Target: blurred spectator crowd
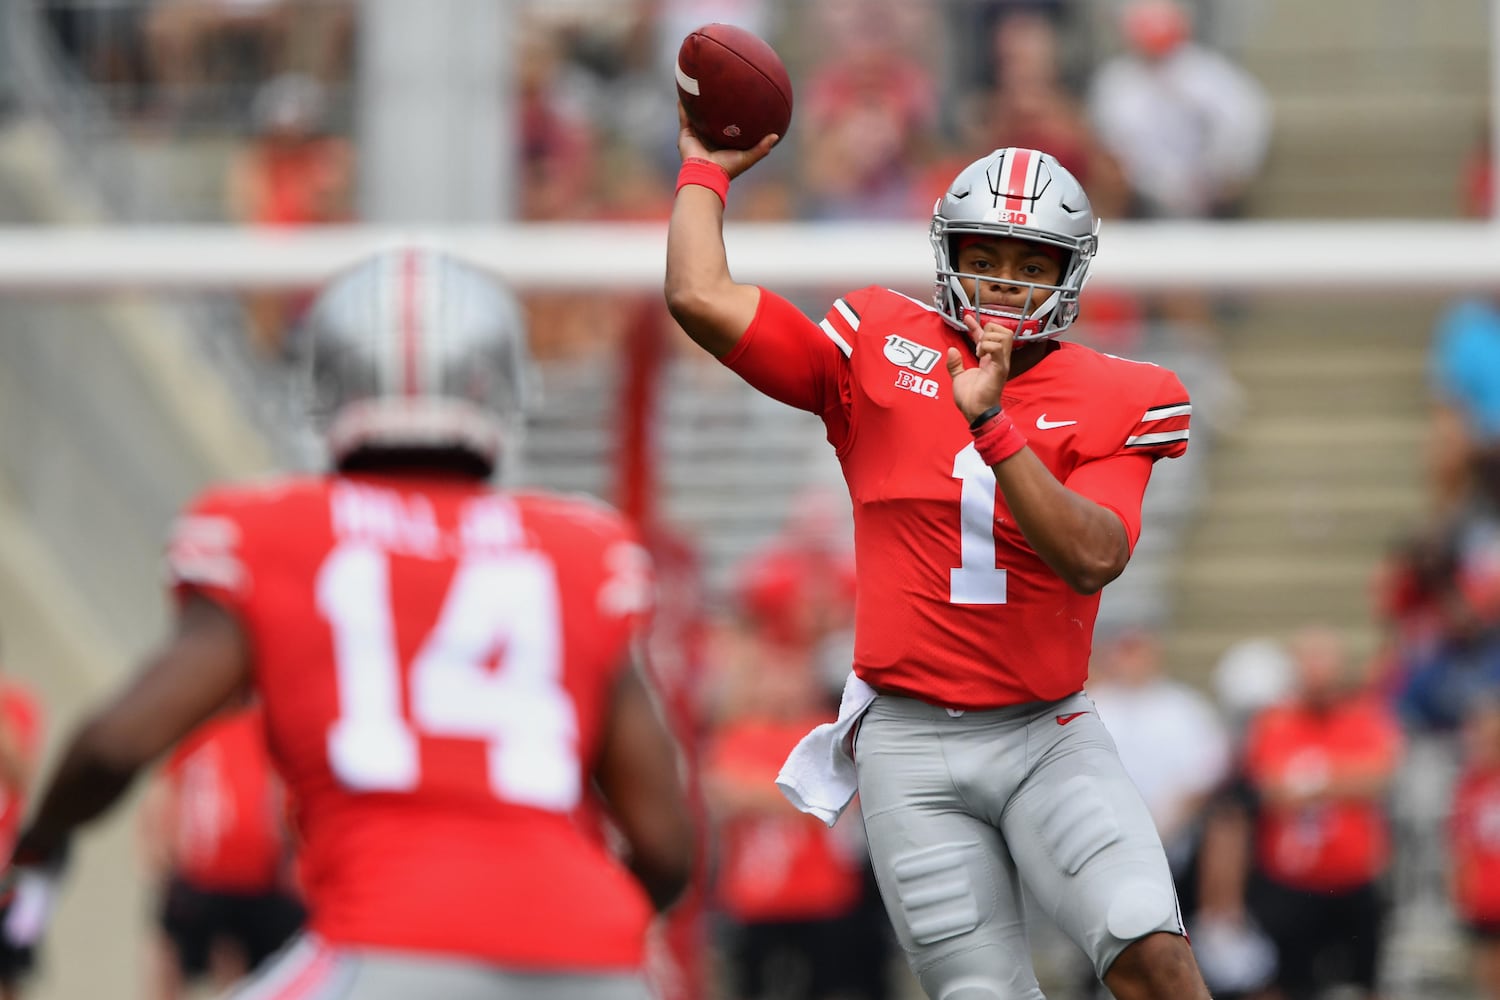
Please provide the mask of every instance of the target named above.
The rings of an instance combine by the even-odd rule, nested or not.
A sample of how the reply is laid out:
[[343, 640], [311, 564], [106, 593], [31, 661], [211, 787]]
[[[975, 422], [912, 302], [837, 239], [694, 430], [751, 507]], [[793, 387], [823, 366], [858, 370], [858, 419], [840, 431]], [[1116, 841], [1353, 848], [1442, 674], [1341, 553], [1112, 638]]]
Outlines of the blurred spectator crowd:
[[[1195, 39], [1194, 11], [1209, 20], [1224, 4], [1208, 0], [1128, 0], [1107, 20], [1082, 0], [824, 0], [806, 5], [767, 0], [511, 1], [513, 36], [496, 42], [511, 57], [521, 110], [515, 146], [523, 165], [519, 215], [525, 219], [660, 217], [666, 211], [676, 164], [672, 74], [677, 44], [689, 30], [710, 20], [738, 24], [770, 39], [791, 68], [798, 104], [788, 147], [755, 196], [737, 197], [733, 209], [741, 218], [923, 218], [955, 170], [981, 151], [1005, 145], [1036, 145], [1051, 151], [1086, 185], [1102, 215], [1193, 216], [1234, 212], [1267, 153], [1270, 113], [1258, 83], [1222, 52]], [[140, 126], [185, 133], [207, 130], [349, 132], [348, 92], [358, 73], [358, 4], [337, 0], [33, 0], [72, 67], [103, 89], [116, 113]], [[295, 109], [282, 75], [303, 78]]]
[[[1101, 217], [1206, 217], [1238, 214], [1268, 152], [1270, 106], [1258, 82], [1204, 36], [1233, 39], [1231, 5], [1220, 0], [1127, 0], [1103, 6], [1078, 0], [749, 0], [510, 0], [513, 30], [496, 44], [512, 59], [516, 101], [517, 215], [521, 220], [662, 220], [669, 210], [676, 168], [673, 69], [677, 45], [686, 33], [709, 20], [739, 24], [772, 41], [792, 71], [797, 109], [782, 149], [736, 188], [729, 217], [741, 220], [924, 219], [957, 169], [988, 149], [1011, 144], [1046, 148], [1085, 184]], [[233, 145], [215, 215], [253, 225], [294, 226], [344, 222], [358, 218], [358, 167], [352, 135], [359, 70], [359, 4], [344, 0], [33, 0], [72, 69], [92, 84], [114, 116], [136, 135]], [[272, 350], [299, 302], [261, 298], [249, 304], [256, 340]], [[1099, 325], [1140, 323], [1143, 305], [1102, 294], [1083, 312]], [[576, 341], [566, 310], [553, 310], [536, 327], [565, 348]]]

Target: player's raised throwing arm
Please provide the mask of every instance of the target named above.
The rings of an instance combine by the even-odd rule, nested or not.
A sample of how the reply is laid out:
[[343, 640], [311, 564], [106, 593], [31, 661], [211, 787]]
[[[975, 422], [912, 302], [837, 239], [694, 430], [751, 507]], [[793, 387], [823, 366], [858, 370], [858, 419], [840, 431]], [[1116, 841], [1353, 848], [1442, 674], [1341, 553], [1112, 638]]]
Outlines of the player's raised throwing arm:
[[770, 134], [750, 150], [709, 150], [688, 125], [685, 114], [680, 110], [679, 150], [684, 162], [669, 228], [664, 294], [672, 315], [694, 341], [716, 357], [724, 357], [732, 350], [755, 317], [761, 290], [756, 286], [736, 283], [730, 273], [723, 241], [724, 196], [730, 181], [762, 159], [780, 138]]

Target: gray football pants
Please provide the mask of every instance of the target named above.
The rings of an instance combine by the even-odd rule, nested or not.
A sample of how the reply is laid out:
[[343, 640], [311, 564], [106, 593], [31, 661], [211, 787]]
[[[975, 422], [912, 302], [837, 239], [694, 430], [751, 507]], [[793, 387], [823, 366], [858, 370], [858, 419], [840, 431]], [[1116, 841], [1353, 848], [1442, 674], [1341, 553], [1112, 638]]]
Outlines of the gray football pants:
[[373, 950], [334, 948], [305, 934], [297, 939], [254, 978], [229, 993], [225, 1000], [654, 1000], [641, 978], [633, 975], [580, 975], [528, 973], [504, 970], [485, 964], [431, 956]]
[[1039, 1000], [1043, 997], [1032, 966], [1022, 902], [1022, 885], [1090, 958], [1100, 977], [1130, 942], [1157, 931], [1184, 933], [1174, 886], [1162, 845], [1144, 802], [1120, 762], [1113, 743], [1091, 702], [1081, 693], [1062, 700], [956, 714], [909, 698], [880, 695], [862, 719], [855, 746], [859, 793], [872, 861], [886, 909], [912, 968], [930, 997], [942, 1000]]

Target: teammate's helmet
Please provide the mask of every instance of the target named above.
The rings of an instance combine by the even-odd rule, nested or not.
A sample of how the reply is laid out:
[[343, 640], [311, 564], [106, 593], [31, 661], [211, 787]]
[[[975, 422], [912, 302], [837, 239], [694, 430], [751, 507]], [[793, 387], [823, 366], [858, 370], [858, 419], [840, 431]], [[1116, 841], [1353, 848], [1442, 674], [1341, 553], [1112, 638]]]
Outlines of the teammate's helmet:
[[520, 427], [527, 370], [526, 331], [521, 311], [513, 295], [496, 280], [469, 265], [435, 250], [411, 248], [382, 252], [333, 280], [319, 293], [303, 321], [306, 346], [310, 354], [315, 414], [321, 419], [332, 460], [340, 465], [357, 453], [462, 453], [493, 471], [507, 438], [515, 439]]
[[[1078, 313], [1078, 300], [1097, 246], [1097, 223], [1082, 185], [1051, 155], [1037, 150], [1011, 147], [996, 150], [963, 169], [935, 205], [930, 234], [936, 261], [935, 305], [957, 328], [964, 328], [963, 315], [972, 313], [980, 322], [993, 321], [1017, 329], [1016, 341], [1052, 339], [1073, 323]], [[989, 307], [976, 310], [955, 266], [959, 238], [967, 235], [1013, 237], [1057, 246], [1067, 252], [1059, 285], [1032, 284], [1028, 304], [1039, 303], [1024, 319]], [[969, 275], [970, 289], [975, 279], [984, 280], [981, 276]]]

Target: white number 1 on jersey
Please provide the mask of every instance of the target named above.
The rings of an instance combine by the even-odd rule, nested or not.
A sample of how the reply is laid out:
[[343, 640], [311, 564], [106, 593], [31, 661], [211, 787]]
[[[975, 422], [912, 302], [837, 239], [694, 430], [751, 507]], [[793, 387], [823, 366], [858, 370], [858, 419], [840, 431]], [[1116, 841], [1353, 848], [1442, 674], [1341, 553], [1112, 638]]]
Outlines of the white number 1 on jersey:
[[317, 579], [317, 605], [333, 630], [340, 715], [328, 734], [330, 768], [344, 786], [357, 791], [411, 791], [421, 780], [417, 732], [486, 742], [490, 791], [505, 801], [559, 811], [570, 810], [580, 799], [576, 709], [562, 684], [562, 655], [556, 579], [551, 564], [538, 553], [523, 551], [467, 558], [459, 564], [436, 622], [410, 665], [407, 714], [403, 714], [403, 670], [398, 658], [391, 603], [388, 554], [373, 545], [351, 543], [338, 546], [324, 562]]
[[994, 529], [997, 485], [992, 469], [980, 458], [974, 445], [970, 444], [956, 455], [952, 475], [961, 482], [960, 507], [960, 526], [961, 566], [950, 570], [950, 603], [990, 605], [1007, 603], [1007, 571], [996, 567], [997, 557]]

